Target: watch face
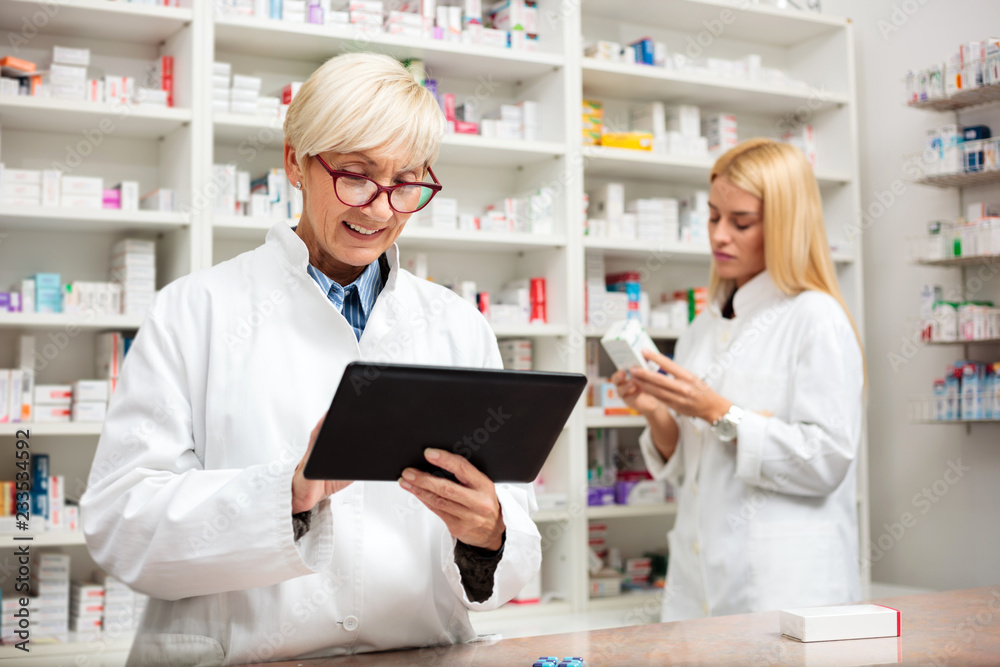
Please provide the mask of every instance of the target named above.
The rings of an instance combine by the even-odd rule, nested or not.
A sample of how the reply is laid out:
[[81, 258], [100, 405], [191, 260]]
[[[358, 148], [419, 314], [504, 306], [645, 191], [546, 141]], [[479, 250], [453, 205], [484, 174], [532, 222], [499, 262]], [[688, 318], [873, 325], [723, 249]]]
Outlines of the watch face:
[[717, 431], [721, 439], [725, 441], [730, 441], [736, 438], [737, 432], [737, 425], [728, 419], [724, 417], [719, 423], [717, 427]]

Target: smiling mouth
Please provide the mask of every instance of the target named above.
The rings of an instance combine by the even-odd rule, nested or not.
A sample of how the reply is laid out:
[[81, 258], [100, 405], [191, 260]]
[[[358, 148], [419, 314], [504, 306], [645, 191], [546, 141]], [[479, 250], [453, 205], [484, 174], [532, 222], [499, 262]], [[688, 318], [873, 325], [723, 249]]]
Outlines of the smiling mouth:
[[353, 224], [343, 220], [343, 224], [351, 230], [359, 234], [366, 236], [373, 236], [377, 235], [382, 232], [385, 228], [377, 230], [370, 230], [359, 225]]

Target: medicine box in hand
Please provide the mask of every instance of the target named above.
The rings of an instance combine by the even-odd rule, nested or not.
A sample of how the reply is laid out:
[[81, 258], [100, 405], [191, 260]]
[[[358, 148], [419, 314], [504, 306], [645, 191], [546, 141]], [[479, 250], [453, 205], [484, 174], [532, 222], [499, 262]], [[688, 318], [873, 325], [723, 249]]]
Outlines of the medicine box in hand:
[[645, 331], [638, 319], [627, 319], [613, 323], [606, 334], [601, 340], [602, 345], [608, 354], [618, 370], [627, 371], [636, 366], [645, 367], [655, 372], [659, 370], [659, 366], [653, 361], [647, 361], [642, 355], [642, 350], [658, 351], [652, 340]]
[[901, 616], [899, 611], [888, 607], [872, 604], [862, 604], [825, 607], [803, 608], [780, 611], [780, 630], [782, 634], [803, 642], [808, 642], [887, 637], [899, 637], [901, 628]]

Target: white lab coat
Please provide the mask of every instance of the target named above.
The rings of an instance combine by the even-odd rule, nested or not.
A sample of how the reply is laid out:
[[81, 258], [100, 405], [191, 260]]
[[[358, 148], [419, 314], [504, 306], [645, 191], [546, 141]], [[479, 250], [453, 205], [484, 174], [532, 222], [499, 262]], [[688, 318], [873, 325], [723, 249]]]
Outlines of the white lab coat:
[[[134, 664], [230, 664], [463, 642], [475, 637], [466, 611], [494, 609], [514, 596], [540, 568], [540, 536], [530, 516], [537, 508], [531, 486], [499, 484], [496, 489], [506, 527], [506, 547], [495, 574], [492, 597], [480, 604], [469, 601], [453, 553], [455, 542], [442, 521], [395, 483], [358, 482], [322, 501], [312, 515], [310, 531], [296, 543], [291, 518], [291, 481], [314, 426], [327, 409], [347, 363], [355, 360], [497, 368], [502, 366], [495, 337], [479, 311], [447, 289], [419, 279], [399, 267], [397, 246], [387, 252], [391, 270], [360, 341], [307, 272], [307, 247], [284, 222], [271, 227], [264, 245], [221, 264], [175, 281], [162, 291], [128, 354], [110, 407], [81, 509], [88, 549], [101, 568], [151, 598], [129, 660]], [[440, 418], [447, 418], [449, 406], [440, 406]]]
[[765, 270], [735, 292], [733, 320], [722, 318], [717, 302], [699, 315], [677, 343], [675, 358], [680, 365], [703, 378], [718, 393], [746, 411], [735, 444], [720, 441], [705, 421], [679, 416], [680, 436], [676, 451], [666, 463], [652, 443], [648, 427], [639, 440], [650, 473], [673, 483], [679, 507], [673, 530], [668, 534], [669, 562], [662, 621], [847, 602], [860, 599], [856, 466], [862, 422], [863, 367], [858, 341], [842, 308], [830, 295], [810, 291], [791, 297], [781, 293]]

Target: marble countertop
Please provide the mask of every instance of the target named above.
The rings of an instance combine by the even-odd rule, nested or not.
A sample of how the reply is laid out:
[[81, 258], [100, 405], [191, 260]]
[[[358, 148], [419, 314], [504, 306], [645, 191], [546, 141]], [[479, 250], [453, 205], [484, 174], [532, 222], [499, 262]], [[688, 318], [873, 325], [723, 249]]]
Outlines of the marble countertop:
[[761, 667], [782, 665], [837, 667], [884, 664], [1000, 667], [1000, 585], [992, 587], [874, 600], [874, 602], [901, 610], [902, 637], [828, 642], [802, 643], [780, 635], [777, 611], [593, 631], [503, 640], [490, 644], [483, 643], [273, 663], [282, 667], [425, 666], [530, 667], [539, 656], [581, 656], [589, 666], [661, 666], [672, 665], [724, 667], [730, 665]]

